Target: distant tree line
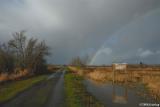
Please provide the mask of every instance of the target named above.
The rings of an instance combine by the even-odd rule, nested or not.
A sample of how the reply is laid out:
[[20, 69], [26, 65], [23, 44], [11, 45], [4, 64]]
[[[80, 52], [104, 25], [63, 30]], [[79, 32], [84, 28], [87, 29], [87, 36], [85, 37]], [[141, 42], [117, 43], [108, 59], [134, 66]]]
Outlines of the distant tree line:
[[87, 63], [89, 63], [91, 58], [90, 57], [89, 55], [86, 55], [82, 57], [78, 56], [73, 58], [72, 59], [70, 63], [71, 65], [78, 66], [85, 66], [89, 64]]
[[1, 43], [0, 46], [0, 73], [2, 72], [6, 72], [10, 73], [13, 72], [17, 72], [26, 69], [31, 73], [41, 73], [45, 71], [46, 71], [46, 62], [45, 57], [49, 55], [49, 48], [45, 43], [45, 41], [38, 41], [38, 39], [30, 38], [28, 40], [26, 34], [25, 36], [25, 31], [20, 31], [22, 32], [17, 32], [13, 34], [13, 39], [10, 40], [6, 43]]

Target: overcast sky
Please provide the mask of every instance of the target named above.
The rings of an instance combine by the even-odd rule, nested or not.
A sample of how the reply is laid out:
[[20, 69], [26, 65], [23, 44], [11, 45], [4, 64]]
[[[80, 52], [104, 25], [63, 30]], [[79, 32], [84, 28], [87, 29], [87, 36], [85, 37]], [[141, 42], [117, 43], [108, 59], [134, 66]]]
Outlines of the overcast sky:
[[0, 0], [0, 41], [3, 42], [9, 40], [12, 36], [11, 34], [22, 30], [26, 30], [29, 37], [35, 37], [45, 41], [52, 48], [51, 52], [54, 54], [47, 59], [49, 63], [61, 64], [65, 64], [69, 62], [73, 57], [78, 56], [84, 56], [87, 54], [94, 56], [89, 64], [110, 64], [114, 62], [138, 63], [141, 61], [145, 63], [160, 64], [160, 0]]

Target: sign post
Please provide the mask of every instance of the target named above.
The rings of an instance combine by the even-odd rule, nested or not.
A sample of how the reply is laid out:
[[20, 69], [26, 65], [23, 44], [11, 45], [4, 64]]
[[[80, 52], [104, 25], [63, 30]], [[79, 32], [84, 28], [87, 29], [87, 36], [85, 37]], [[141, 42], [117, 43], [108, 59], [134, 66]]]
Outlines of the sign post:
[[113, 82], [114, 84], [116, 77], [116, 71], [125, 71], [123, 72], [127, 73], [127, 63], [115, 63], [112, 65], [113, 75], [112, 73], [113, 77], [112, 75]]
[[[116, 93], [115, 85], [116, 77], [116, 72], [121, 71], [125, 71], [123, 72], [127, 73], [127, 64], [125, 63], [114, 63], [112, 66], [113, 74], [111, 75], [113, 75], [112, 79], [113, 79], [112, 83], [113, 87], [113, 94], [112, 92], [113, 98], [113, 102], [118, 103], [125, 103], [123, 104], [127, 103], [127, 99], [128, 95], [127, 87], [125, 87], [125, 91], [124, 96], [117, 96]], [[125, 78], [125, 82], [126, 84], [126, 80]]]

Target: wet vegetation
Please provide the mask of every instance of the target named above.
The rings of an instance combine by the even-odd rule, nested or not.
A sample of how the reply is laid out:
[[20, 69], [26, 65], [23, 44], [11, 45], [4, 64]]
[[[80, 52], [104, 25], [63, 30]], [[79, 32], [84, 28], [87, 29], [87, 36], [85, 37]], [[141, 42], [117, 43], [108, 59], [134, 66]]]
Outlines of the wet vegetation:
[[[124, 85], [136, 91], [137, 91], [137, 95], [139, 95], [147, 98], [148, 97], [155, 100], [152, 100], [158, 102], [160, 101], [160, 88], [159, 90], [160, 85], [159, 80], [160, 82], [160, 66], [147, 66], [143, 67], [140, 65], [135, 65], [137, 66], [131, 65], [130, 64], [127, 68], [127, 73], [126, 73], [123, 71], [118, 71], [117, 70], [116, 75], [114, 80], [115, 84], [119, 85], [124, 86]], [[102, 84], [108, 83], [112, 83], [113, 81], [113, 71], [112, 66], [106, 66], [91, 68], [93, 67], [81, 67], [81, 68], [73, 66], [70, 66], [70, 69], [74, 70], [76, 72], [81, 74], [85, 77], [90, 79], [94, 81], [96, 81]]]
[[76, 73], [72, 71], [69, 68], [65, 76], [65, 94], [66, 98], [64, 99], [66, 99], [65, 104], [66, 107], [104, 107], [102, 103], [101, 103], [97, 100], [96, 99], [96, 98], [89, 93], [87, 91], [83, 83], [84, 78]]

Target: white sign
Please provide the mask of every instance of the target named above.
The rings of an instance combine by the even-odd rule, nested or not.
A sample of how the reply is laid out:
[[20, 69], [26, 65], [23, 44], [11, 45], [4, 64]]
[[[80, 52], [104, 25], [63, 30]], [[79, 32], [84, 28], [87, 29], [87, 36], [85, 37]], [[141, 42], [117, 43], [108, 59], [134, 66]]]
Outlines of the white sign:
[[126, 63], [122, 63], [120, 64], [114, 64], [115, 70], [126, 70], [127, 66], [127, 64]]

